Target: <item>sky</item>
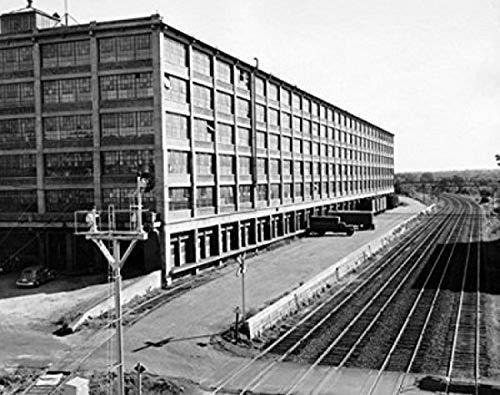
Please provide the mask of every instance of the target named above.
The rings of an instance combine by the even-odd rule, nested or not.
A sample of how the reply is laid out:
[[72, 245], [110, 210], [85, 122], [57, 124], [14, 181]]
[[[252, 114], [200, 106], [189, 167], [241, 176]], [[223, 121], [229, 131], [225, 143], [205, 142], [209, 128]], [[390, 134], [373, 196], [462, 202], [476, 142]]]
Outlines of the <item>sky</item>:
[[[395, 134], [395, 166], [396, 172], [492, 168], [496, 167], [494, 155], [500, 152], [500, 0], [309, 0], [119, 0], [68, 0], [70, 14], [80, 23], [144, 16], [158, 12], [163, 16], [164, 22], [205, 42], [252, 64], [257, 56], [260, 68], [274, 75], [363, 118]], [[47, 12], [63, 14], [64, 0], [35, 0], [33, 5]], [[10, 11], [26, 4], [20, 0], [1, 0], [0, 10]]]

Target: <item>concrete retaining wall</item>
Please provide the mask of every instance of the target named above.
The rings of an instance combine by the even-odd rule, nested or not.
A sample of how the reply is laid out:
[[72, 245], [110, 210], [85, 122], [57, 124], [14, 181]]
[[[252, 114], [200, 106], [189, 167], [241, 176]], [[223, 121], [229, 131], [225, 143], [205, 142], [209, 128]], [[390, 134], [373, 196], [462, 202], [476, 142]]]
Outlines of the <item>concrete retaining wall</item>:
[[[121, 296], [122, 304], [125, 304], [131, 301], [135, 296], [142, 296], [153, 290], [161, 287], [161, 271], [157, 270], [140, 278], [123, 288]], [[99, 302], [87, 310], [79, 317], [70, 324], [69, 327], [73, 332], [75, 330], [87, 320], [94, 317], [98, 317], [108, 311], [114, 309], [114, 295]]]
[[435, 205], [432, 205], [421, 212], [412, 216], [383, 235], [359, 248], [335, 263], [331, 266], [310, 279], [305, 283], [265, 308], [247, 320], [246, 323], [250, 338], [254, 338], [260, 335], [262, 331], [272, 326], [280, 319], [299, 309], [302, 302], [306, 302], [312, 297], [320, 292], [327, 286], [337, 281], [357, 267], [367, 259], [393, 240], [406, 231], [420, 215], [429, 213], [434, 210]]

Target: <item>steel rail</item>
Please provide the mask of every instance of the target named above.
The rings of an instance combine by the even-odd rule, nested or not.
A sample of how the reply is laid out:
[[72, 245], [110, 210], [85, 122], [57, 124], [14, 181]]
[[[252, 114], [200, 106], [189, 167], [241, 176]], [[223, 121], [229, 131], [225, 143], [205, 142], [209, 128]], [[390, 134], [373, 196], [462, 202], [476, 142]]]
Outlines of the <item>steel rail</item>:
[[[456, 356], [458, 351], [460, 354], [460, 358], [464, 358], [464, 352], [458, 349], [464, 345], [466, 349], [468, 343], [467, 336], [470, 332], [462, 321], [462, 316], [466, 316], [467, 310], [465, 302], [466, 298], [470, 293], [466, 289], [466, 283], [468, 279], [468, 267], [472, 259], [471, 249], [474, 238], [474, 228], [478, 229], [480, 235], [481, 229], [477, 221], [471, 221], [471, 228], [467, 250], [466, 260], [464, 268], [458, 309], [454, 332], [453, 342], [448, 369], [446, 376], [446, 394], [450, 393], [450, 388], [454, 372], [459, 370], [456, 366], [458, 360]], [[475, 314], [473, 339], [474, 343], [473, 348], [473, 366], [474, 385], [475, 393], [478, 394], [479, 390], [479, 372], [480, 367], [479, 363], [480, 349], [480, 331], [479, 314], [480, 310], [479, 291], [479, 275], [480, 257], [477, 252], [475, 258], [476, 259], [475, 292], [476, 293], [475, 302], [473, 305]], [[459, 337], [462, 336], [462, 343], [459, 345]]]
[[[433, 266], [420, 290], [418, 295], [413, 304], [411, 309], [408, 314], [380, 368], [379, 368], [375, 379], [368, 390], [369, 395], [373, 394], [378, 384], [382, 374], [385, 370], [398, 346], [400, 341], [404, 334], [414, 314], [415, 313], [425, 291], [427, 285], [433, 274], [436, 267], [444, 253], [446, 246], [454, 235], [450, 233], [445, 244], [443, 246], [439, 253]], [[457, 243], [454, 242], [445, 265], [441, 274], [439, 282], [436, 288], [435, 295], [439, 292], [440, 287], [445, 277]], [[434, 297], [429, 306], [426, 317], [430, 317], [435, 305], [436, 297]], [[466, 213], [462, 214], [459, 232], [462, 231], [466, 223]], [[417, 343], [414, 348], [414, 349], [418, 348], [423, 335], [423, 330], [417, 338]]]
[[467, 272], [469, 264], [470, 251], [472, 242], [473, 230], [473, 225], [471, 220], [471, 226], [467, 248], [466, 260], [464, 266], [461, 284], [461, 288], [459, 300], [458, 310], [455, 323], [453, 337], [453, 341], [451, 351], [450, 360], [447, 371], [446, 376], [446, 389], [445, 391], [448, 395], [451, 380], [451, 376], [453, 372], [455, 360], [455, 355], [457, 347], [458, 338], [460, 326], [460, 322], [463, 311], [463, 306], [465, 294], [465, 286], [467, 278]]
[[[375, 260], [353, 279], [347, 283], [315, 308], [260, 353], [244, 364], [232, 370], [229, 374], [219, 381], [216, 387], [211, 393], [214, 394], [220, 391], [238, 377], [245, 372], [259, 360], [268, 354], [279, 344], [287, 338], [302, 325], [312, 317], [320, 310], [348, 288], [353, 282], [372, 268], [377, 261]], [[410, 229], [410, 234], [398, 242], [395, 250], [390, 252], [389, 258], [373, 273], [362, 283], [362, 286], [366, 285], [369, 281], [394, 261], [399, 253], [407, 248], [413, 243], [412, 238], [415, 234], [421, 235], [427, 233], [424, 231], [445, 222], [446, 218], [441, 218], [437, 215], [433, 215], [429, 222], [421, 223], [414, 229]], [[282, 360], [292, 352], [320, 326], [315, 325], [291, 347], [294, 349], [287, 351], [286, 356], [272, 362], [263, 369], [266, 371], [260, 371], [259, 378], [269, 371], [276, 363]], [[346, 297], [350, 298], [353, 292]], [[446, 210], [446, 207], [441, 210]], [[321, 323], [325, 322], [322, 319]]]
[[[414, 249], [404, 260], [396, 272], [391, 276], [366, 305], [362, 308], [348, 325], [330, 344], [306, 371], [291, 386], [286, 393], [291, 394], [325, 358], [345, 335], [373, 304], [378, 298], [389, 286], [400, 271], [407, 268], [406, 267], [414, 256], [418, 253], [418, 249]], [[403, 285], [417, 267], [419, 266], [421, 257], [425, 255], [432, 248], [433, 242], [427, 244], [424, 250], [419, 256], [417, 260], [410, 267], [403, 278], [392, 292], [369, 326], [368, 330], [378, 318], [382, 312], [392, 300]], [[430, 240], [435, 240], [441, 236], [447, 227], [436, 229], [436, 233], [431, 233], [427, 235], [425, 241]], [[356, 342], [342, 362], [343, 364], [352, 353], [353, 348], [359, 344], [363, 335]], [[447, 219], [447, 226], [453, 219], [450, 215]], [[334, 370], [338, 370], [338, 365]]]

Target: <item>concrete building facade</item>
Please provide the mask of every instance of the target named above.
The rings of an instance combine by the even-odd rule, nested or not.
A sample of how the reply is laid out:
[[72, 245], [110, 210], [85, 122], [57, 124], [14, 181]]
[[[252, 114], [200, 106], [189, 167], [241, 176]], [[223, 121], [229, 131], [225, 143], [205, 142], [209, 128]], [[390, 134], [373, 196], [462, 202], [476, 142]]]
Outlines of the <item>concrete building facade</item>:
[[155, 190], [144, 197], [147, 207], [157, 212], [163, 225], [146, 244], [139, 247], [132, 260], [148, 269], [161, 265], [167, 277], [193, 271], [226, 258], [303, 232], [312, 213], [323, 213], [336, 208], [360, 208], [381, 211], [386, 208], [386, 197], [393, 193], [393, 134], [257, 68], [165, 24], [159, 15], [142, 18], [64, 26], [57, 18], [30, 7], [1, 15], [0, 53], [0, 240], [7, 245], [0, 259], [31, 255], [57, 267], [76, 270], [102, 265], [99, 255], [89, 243], [73, 236], [72, 211], [92, 208], [127, 207], [138, 170], [146, 166], [155, 173]]

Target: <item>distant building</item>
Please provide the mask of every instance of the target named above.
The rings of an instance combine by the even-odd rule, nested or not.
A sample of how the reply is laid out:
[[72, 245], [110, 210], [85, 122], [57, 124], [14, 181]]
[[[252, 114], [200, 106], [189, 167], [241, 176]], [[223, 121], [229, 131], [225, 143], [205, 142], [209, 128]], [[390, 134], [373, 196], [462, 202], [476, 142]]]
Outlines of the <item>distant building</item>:
[[68, 26], [62, 25], [57, 15], [51, 16], [30, 6], [1, 16], [0, 53], [0, 220], [1, 260], [16, 254], [37, 257], [52, 266], [72, 270], [106, 266], [90, 242], [72, 235], [72, 212], [79, 209], [104, 208], [111, 204], [125, 208], [133, 191], [136, 171], [144, 165], [154, 169], [156, 184], [155, 191], [146, 196], [146, 206], [157, 211], [166, 225], [135, 251], [128, 266], [150, 269], [162, 264], [167, 275], [181, 274], [247, 250], [298, 234], [305, 228], [311, 213], [325, 212], [336, 207], [384, 210], [387, 196], [393, 193], [393, 134], [165, 24], [159, 16]]

